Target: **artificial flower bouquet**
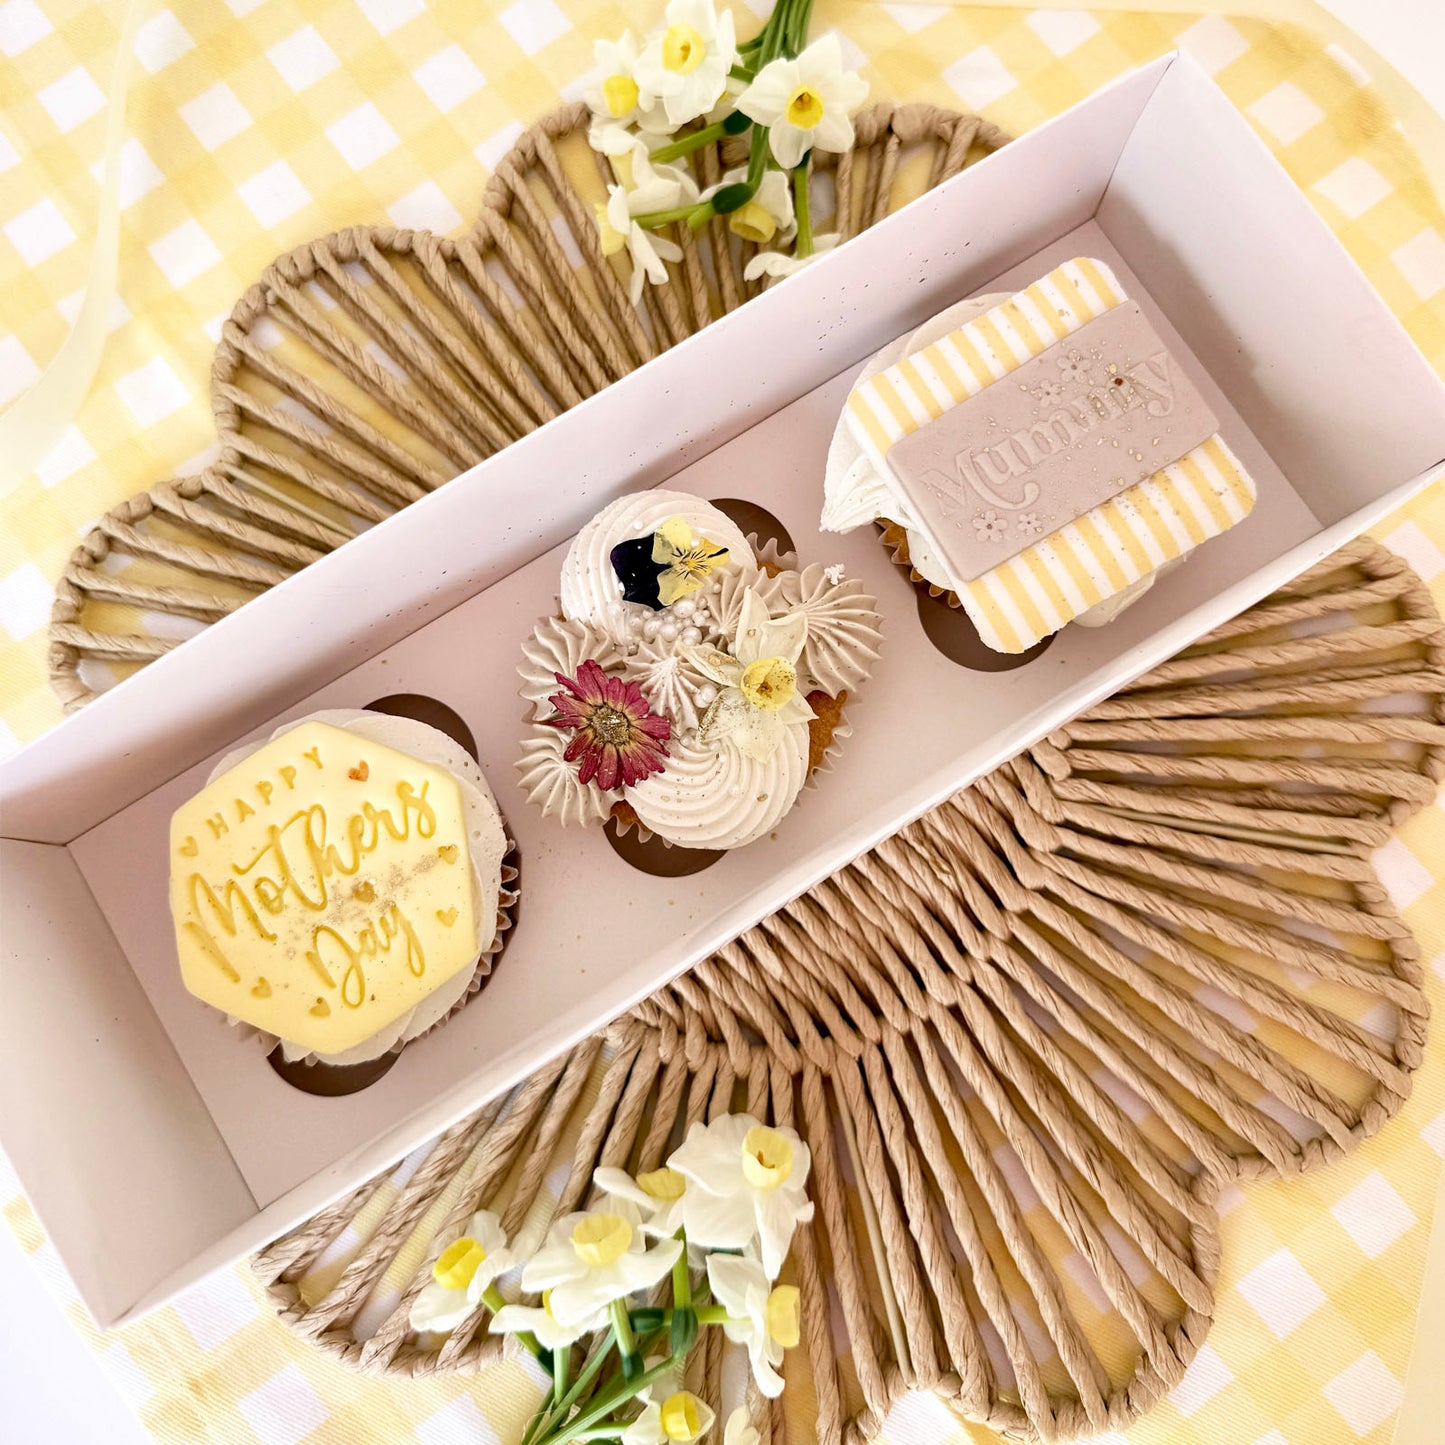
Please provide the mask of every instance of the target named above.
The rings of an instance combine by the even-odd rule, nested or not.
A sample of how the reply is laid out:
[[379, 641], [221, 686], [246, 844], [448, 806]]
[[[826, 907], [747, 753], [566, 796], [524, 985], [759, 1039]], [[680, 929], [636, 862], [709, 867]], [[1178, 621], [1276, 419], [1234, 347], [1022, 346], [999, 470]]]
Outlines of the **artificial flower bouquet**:
[[[783, 1353], [801, 1339], [800, 1295], [796, 1286], [779, 1282], [795, 1228], [814, 1215], [806, 1190], [811, 1161], [809, 1148], [792, 1129], [768, 1127], [745, 1113], [694, 1124], [663, 1168], [633, 1176], [617, 1168], [599, 1168], [593, 1178], [602, 1198], [595, 1208], [558, 1219], [531, 1257], [505, 1236], [495, 1213], [477, 1212], [463, 1235], [444, 1250], [410, 1309], [410, 1327], [420, 1334], [448, 1334], [481, 1309], [490, 1312], [489, 1331], [510, 1336], [550, 1374], [550, 1388], [524, 1437], [523, 1445], [563, 1445], [570, 1441], [619, 1440], [624, 1445], [663, 1445], [700, 1439], [715, 1425], [714, 1410], [685, 1387], [685, 1366], [702, 1330], [719, 1327], [730, 1341], [746, 1347], [756, 1387], [768, 1398], [781, 1394]], [[723, 1445], [752, 1445], [758, 1438], [741, 1406], [726, 1422]], [[520, 1290], [536, 1303], [508, 1303], [497, 1281], [520, 1266]]]
[[[610, 158], [616, 181], [597, 210], [604, 254], [631, 253], [631, 300], [639, 302], [645, 281], [660, 285], [668, 280], [664, 262], [682, 260], [682, 249], [665, 232], [678, 223], [696, 230], [720, 216], [741, 239], [763, 247], [745, 265], [745, 279], [785, 277], [837, 244], [838, 234], [814, 234], [808, 192], [809, 157], [815, 146], [838, 153], [853, 144], [853, 114], [868, 95], [866, 82], [844, 67], [841, 43], [832, 33], [807, 43], [813, 0], [781, 0], [758, 35], [738, 45], [731, 12], [717, 13], [712, 0], [670, 0], [663, 27], [640, 46], [629, 29], [616, 41], [595, 43], [600, 76], [586, 94], [594, 118], [588, 134], [591, 147]], [[728, 170], [717, 184], [701, 190], [685, 159], [695, 151], [728, 137], [747, 138], [747, 165]]]

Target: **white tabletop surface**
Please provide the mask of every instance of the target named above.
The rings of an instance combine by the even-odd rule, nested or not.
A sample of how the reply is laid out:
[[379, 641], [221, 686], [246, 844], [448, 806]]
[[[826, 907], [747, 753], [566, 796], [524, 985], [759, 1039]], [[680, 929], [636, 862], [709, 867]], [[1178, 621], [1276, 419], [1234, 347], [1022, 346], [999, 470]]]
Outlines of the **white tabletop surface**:
[[[0, 1226], [0, 1337], [0, 1445], [151, 1445], [151, 1439], [113, 1389], [87, 1347], [58, 1310], [10, 1232]], [[1438, 0], [1322, 0], [1323, 5], [1361, 34], [1408, 78], [1437, 110], [1445, 115], [1445, 6]]]

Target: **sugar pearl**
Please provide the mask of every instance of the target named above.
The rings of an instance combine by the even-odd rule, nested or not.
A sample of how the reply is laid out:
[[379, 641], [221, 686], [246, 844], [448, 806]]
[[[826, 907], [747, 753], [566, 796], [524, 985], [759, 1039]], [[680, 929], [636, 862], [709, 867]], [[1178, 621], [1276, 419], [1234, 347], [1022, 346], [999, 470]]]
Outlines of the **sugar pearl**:
[[681, 629], [675, 621], [668, 621], [662, 625], [660, 630], [662, 638], [667, 641], [675, 641], [678, 637]]
[[672, 610], [677, 617], [690, 618], [695, 610], [695, 603], [690, 597], [684, 597], [674, 604]]
[[682, 630], [680, 637], [684, 645], [693, 646], [700, 644], [702, 636], [700, 628], [693, 626], [687, 626]]
[[710, 683], [701, 685], [696, 691], [695, 696], [696, 703], [700, 706], [705, 707], [709, 705], [717, 698], [717, 688]]

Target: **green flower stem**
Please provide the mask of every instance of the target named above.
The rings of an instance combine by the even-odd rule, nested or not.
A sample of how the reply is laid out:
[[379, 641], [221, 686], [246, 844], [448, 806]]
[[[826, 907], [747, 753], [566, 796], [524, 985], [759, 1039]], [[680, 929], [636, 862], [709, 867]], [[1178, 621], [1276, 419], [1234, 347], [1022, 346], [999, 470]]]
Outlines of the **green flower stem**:
[[635, 1379], [622, 1381], [613, 1389], [603, 1392], [590, 1403], [590, 1407], [556, 1434], [546, 1437], [545, 1445], [564, 1445], [568, 1442], [582, 1438], [597, 1438], [588, 1436], [584, 1433], [596, 1426], [621, 1405], [672, 1368], [674, 1363], [670, 1356], [657, 1365], [645, 1371]]
[[615, 1439], [620, 1437], [625, 1431], [627, 1426], [623, 1424], [612, 1424], [593, 1427], [570, 1438], [581, 1441]]
[[714, 213], [710, 202], [704, 201], [694, 205], [640, 214], [630, 218], [644, 229], [654, 229], [678, 221], [685, 221], [694, 229], [706, 223]]
[[725, 133], [723, 123], [719, 121], [682, 137], [652, 152], [650, 157], [651, 161], [659, 163], [671, 161], [686, 155], [714, 141], [721, 139]]
[[553, 1397], [559, 1404], [568, 1389], [568, 1376], [570, 1364], [571, 1345], [561, 1347], [553, 1351]]
[[700, 1324], [709, 1324], [720, 1325], [728, 1322], [731, 1318], [726, 1308], [721, 1305], [704, 1305], [696, 1308], [695, 1312]]
[[808, 179], [808, 161], [806, 156], [792, 174], [795, 203], [795, 213], [797, 226], [796, 256], [809, 257], [813, 252], [813, 237], [810, 213]]
[[729, 71], [730, 78], [750, 83], [755, 77], [755, 71], [744, 64], [734, 64]]
[[636, 1343], [625, 1301], [619, 1298], [611, 1302], [610, 1311], [618, 1347], [622, 1359], [624, 1378], [632, 1378], [637, 1372], [638, 1360]]
[[[551, 1352], [543, 1349], [533, 1334], [529, 1332], [518, 1332], [515, 1337], [519, 1343], [537, 1358], [544, 1368], [551, 1372]], [[481, 1297], [482, 1301], [494, 1316], [505, 1307], [506, 1301], [494, 1283], [484, 1290]]]
[[686, 1308], [692, 1304], [692, 1294], [684, 1232], [680, 1229], [675, 1237], [683, 1241], [683, 1248], [672, 1268], [672, 1283], [673, 1303], [676, 1308]]
[[769, 128], [756, 125], [752, 128], [747, 176], [747, 184], [755, 193], [761, 183], [766, 167], [769, 150]]
[[554, 1412], [560, 1419], [565, 1419], [567, 1413], [595, 1378], [610, 1354], [615, 1338], [614, 1332], [610, 1329], [579, 1373], [577, 1378], [558, 1403]]

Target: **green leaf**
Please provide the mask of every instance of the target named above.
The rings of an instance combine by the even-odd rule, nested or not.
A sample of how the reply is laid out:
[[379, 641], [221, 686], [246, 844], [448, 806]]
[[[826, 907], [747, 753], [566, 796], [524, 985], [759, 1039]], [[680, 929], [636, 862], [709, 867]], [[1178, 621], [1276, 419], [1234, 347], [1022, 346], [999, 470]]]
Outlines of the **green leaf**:
[[738, 110], [734, 110], [722, 121], [723, 131], [729, 135], [739, 135], [746, 131], [753, 123], [751, 117]]
[[726, 214], [735, 211], [748, 203], [755, 193], [755, 188], [743, 181], [722, 187], [711, 197], [711, 205], [717, 214]]

